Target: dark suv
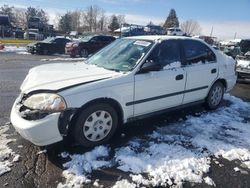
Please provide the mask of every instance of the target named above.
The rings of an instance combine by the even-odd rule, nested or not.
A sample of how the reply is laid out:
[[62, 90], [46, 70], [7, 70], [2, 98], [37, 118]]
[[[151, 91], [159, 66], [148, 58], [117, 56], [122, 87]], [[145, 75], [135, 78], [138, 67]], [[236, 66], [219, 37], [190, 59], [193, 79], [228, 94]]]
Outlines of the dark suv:
[[81, 39], [77, 41], [67, 43], [65, 49], [65, 53], [70, 55], [72, 57], [76, 57], [78, 54], [80, 57], [84, 57], [87, 58], [89, 54], [92, 54], [96, 52], [102, 48], [109, 44], [115, 40], [115, 37], [111, 36], [98, 35], [94, 36], [88, 36]]

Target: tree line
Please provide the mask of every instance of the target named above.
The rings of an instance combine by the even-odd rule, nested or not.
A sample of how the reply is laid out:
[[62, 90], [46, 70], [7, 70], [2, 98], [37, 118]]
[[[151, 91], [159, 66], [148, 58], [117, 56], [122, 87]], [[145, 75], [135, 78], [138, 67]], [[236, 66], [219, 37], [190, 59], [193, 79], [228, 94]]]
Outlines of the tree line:
[[[82, 10], [68, 11], [63, 14], [57, 14], [54, 20], [54, 27], [59, 30], [63, 32], [77, 31], [80, 32], [106, 32], [110, 31], [112, 32], [117, 29], [126, 22], [125, 15], [108, 15], [103, 9], [96, 5], [92, 5]], [[27, 28], [28, 22], [29, 17], [38, 17], [44, 25], [48, 24], [49, 19], [48, 14], [44, 10], [39, 8], [29, 7], [27, 9], [23, 9], [7, 6], [9, 5], [3, 5], [0, 9], [0, 15], [8, 15], [11, 23], [14, 27]], [[175, 10], [171, 9], [163, 25], [164, 28], [179, 27], [185, 32], [189, 35], [201, 34], [201, 27], [197, 21], [191, 19], [184, 21], [180, 24]]]

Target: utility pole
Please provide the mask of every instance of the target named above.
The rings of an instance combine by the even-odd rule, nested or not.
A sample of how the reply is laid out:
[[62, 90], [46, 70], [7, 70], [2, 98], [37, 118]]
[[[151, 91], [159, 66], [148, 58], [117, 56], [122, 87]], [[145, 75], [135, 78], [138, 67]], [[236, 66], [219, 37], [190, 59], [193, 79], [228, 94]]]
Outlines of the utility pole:
[[237, 33], [238, 32], [235, 32], [234, 39], [236, 39]]
[[210, 37], [212, 37], [213, 33], [213, 25], [210, 33]]

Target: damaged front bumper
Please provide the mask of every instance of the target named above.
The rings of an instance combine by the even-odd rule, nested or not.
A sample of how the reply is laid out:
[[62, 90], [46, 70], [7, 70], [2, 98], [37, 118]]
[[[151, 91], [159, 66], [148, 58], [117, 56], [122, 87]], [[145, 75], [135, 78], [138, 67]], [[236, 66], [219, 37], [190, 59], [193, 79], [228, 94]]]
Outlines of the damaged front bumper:
[[24, 112], [20, 111], [23, 106], [17, 102], [20, 101], [17, 99], [12, 108], [11, 113], [11, 122], [14, 127], [20, 135], [34, 144], [39, 146], [43, 146], [52, 144], [60, 141], [64, 139], [63, 138], [59, 131], [58, 127], [58, 123], [60, 118], [61, 112], [57, 112], [49, 114], [47, 114], [41, 113], [38, 118], [38, 112]]

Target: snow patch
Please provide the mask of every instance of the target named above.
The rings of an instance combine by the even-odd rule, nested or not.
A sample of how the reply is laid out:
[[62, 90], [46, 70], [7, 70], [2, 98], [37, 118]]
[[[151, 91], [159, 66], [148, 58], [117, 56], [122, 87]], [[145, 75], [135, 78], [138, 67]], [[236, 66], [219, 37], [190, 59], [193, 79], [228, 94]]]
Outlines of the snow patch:
[[163, 69], [166, 69], [164, 70], [169, 69], [180, 68], [181, 66], [181, 62], [175, 62], [168, 64], [163, 67]]
[[136, 184], [132, 183], [131, 184], [128, 180], [124, 179], [123, 180], [117, 181], [113, 187], [111, 188], [136, 188]]
[[216, 187], [214, 186], [216, 186], [214, 182], [211, 178], [207, 176], [207, 177], [204, 178], [204, 182], [209, 185], [212, 186]]
[[[83, 183], [84, 184], [87, 184], [91, 182], [89, 178], [90, 174], [92, 171], [103, 167], [107, 167], [111, 166], [111, 162], [104, 159], [109, 156], [109, 148], [108, 148], [104, 146], [100, 146], [95, 148], [91, 151], [84, 154], [80, 154], [68, 155], [71, 159], [71, 161], [67, 162], [62, 166], [67, 169], [63, 171], [63, 175], [66, 179], [65, 183], [60, 183], [57, 188], [76, 187], [81, 187]], [[66, 156], [65, 152], [63, 155]]]
[[17, 53], [26, 52], [26, 48], [24, 47], [10, 46], [4, 46], [6, 47], [2, 50], [0, 50], [0, 53], [5, 53], [3, 52], [10, 53], [16, 53], [19, 52]]
[[0, 176], [10, 171], [11, 171], [11, 166], [13, 166], [13, 164], [11, 160], [9, 159], [12, 157], [14, 157], [14, 159], [18, 157], [17, 156], [8, 146], [9, 143], [14, 141], [16, 140], [8, 138], [8, 134], [6, 133], [9, 129], [9, 125], [3, 125], [5, 126], [0, 126]]
[[20, 51], [22, 52], [17, 52], [17, 54], [22, 55], [31, 55], [31, 53], [23, 51], [24, 52]]

